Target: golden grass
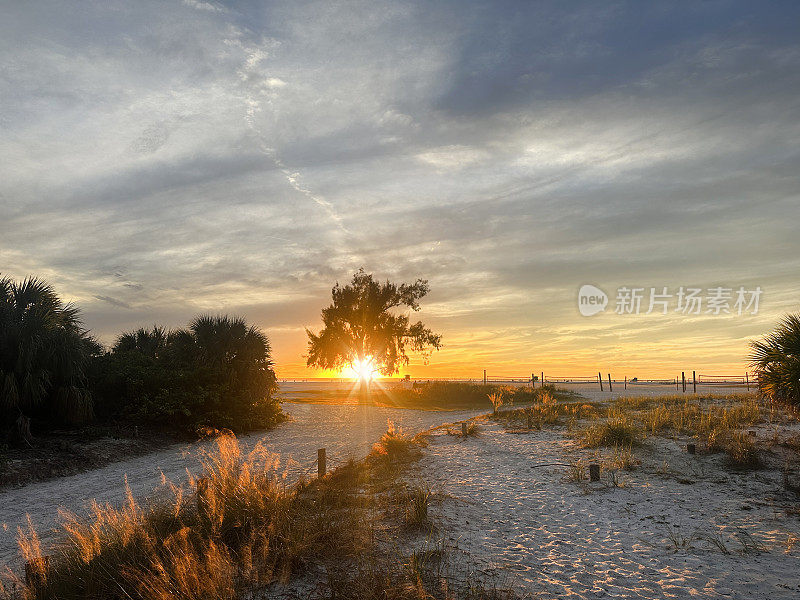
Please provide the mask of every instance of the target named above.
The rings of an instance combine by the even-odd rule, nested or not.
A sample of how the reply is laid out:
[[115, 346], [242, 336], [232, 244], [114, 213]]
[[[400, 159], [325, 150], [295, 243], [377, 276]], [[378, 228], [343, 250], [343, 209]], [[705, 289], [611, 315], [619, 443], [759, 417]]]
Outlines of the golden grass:
[[[366, 511], [372, 504], [371, 496], [360, 491], [385, 479], [404, 461], [413, 459], [420, 443], [391, 426], [366, 460], [347, 464], [320, 479], [288, 485], [275, 457], [258, 448], [245, 456], [233, 435], [218, 438], [215, 450], [202, 455], [202, 476], [189, 482], [191, 491], [167, 483], [168, 497], [147, 506], [138, 504], [129, 490], [126, 503], [120, 508], [95, 503], [88, 519], [64, 514], [61, 543], [38, 579], [29, 585], [15, 577], [6, 577], [0, 592], [2, 598], [71, 600], [124, 598], [143, 599], [231, 599], [278, 581], [285, 582], [315, 559], [354, 561], [372, 551], [374, 541]], [[24, 560], [43, 562], [42, 549], [32, 524], [18, 534]], [[422, 515], [422, 504], [418, 503], [417, 516]], [[11, 592], [17, 586], [22, 592]]]
[[610, 414], [605, 420], [597, 420], [579, 433], [579, 440], [582, 446], [587, 448], [621, 446], [631, 446], [640, 442], [641, 430], [627, 414], [623, 413]]

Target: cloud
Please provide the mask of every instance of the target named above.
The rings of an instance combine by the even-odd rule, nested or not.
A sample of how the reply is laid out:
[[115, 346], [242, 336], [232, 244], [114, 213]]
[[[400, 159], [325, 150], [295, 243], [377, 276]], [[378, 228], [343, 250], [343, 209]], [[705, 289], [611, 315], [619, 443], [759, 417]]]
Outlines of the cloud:
[[[313, 325], [334, 281], [344, 281], [361, 265], [383, 278], [429, 278], [433, 289], [426, 317], [442, 329], [449, 349], [437, 359], [448, 369], [472, 369], [468, 352], [503, 365], [611, 360], [644, 364], [651, 349], [668, 347], [669, 361], [681, 360], [680, 340], [714, 350], [716, 361], [740, 365], [744, 338], [758, 334], [783, 311], [797, 309], [795, 273], [800, 265], [795, 223], [800, 215], [800, 104], [800, 46], [793, 27], [797, 7], [771, 11], [736, 1], [678, 7], [586, 4], [565, 8], [559, 3], [440, 3], [355, 2], [233, 3], [189, 1], [170, 4], [141, 2], [123, 12], [101, 3], [78, 15], [58, 3], [12, 4], [0, 26], [0, 125], [0, 266], [14, 276], [41, 274], [84, 308], [87, 324], [107, 341], [139, 320], [182, 325], [197, 311], [238, 311], [282, 332], [275, 347], [279, 364], [299, 366], [304, 325]], [[765, 290], [764, 317], [740, 322], [623, 321], [603, 316], [590, 327], [578, 317], [572, 296], [584, 282], [610, 289], [622, 284], [663, 286], [761, 283]], [[641, 349], [636, 355], [620, 351], [620, 336]]]

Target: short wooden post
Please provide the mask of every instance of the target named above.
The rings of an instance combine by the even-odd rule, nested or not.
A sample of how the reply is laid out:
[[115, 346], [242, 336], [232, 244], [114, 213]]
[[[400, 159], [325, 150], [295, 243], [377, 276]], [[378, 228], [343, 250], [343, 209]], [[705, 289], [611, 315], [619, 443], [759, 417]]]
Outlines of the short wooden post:
[[682, 390], [685, 394], [686, 390], [686, 383], [685, 372], [682, 372], [681, 374], [682, 386]]
[[461, 424], [462, 436], [465, 437], [467, 436], [467, 424], [466, 422], [462, 422]]
[[613, 392], [611, 376], [609, 372], [608, 377], [609, 392]]
[[318, 449], [318, 477], [323, 478], [327, 472], [326, 465], [326, 448]]
[[625, 376], [624, 381], [624, 389], [627, 390], [627, 376]]
[[25, 580], [28, 588], [35, 591], [41, 588], [47, 579], [47, 571], [49, 567], [49, 556], [46, 555], [28, 560], [25, 564]]
[[139, 436], [138, 426], [134, 426], [134, 437], [136, 438], [140, 437]]
[[487, 374], [485, 369], [484, 368], [483, 375], [483, 385], [486, 385], [487, 383]]
[[540, 387], [544, 387], [544, 377], [543, 372], [541, 372]]
[[594, 463], [589, 465], [590, 481], [595, 482], [600, 480], [600, 465]]
[[747, 391], [750, 391], [749, 378], [749, 374], [746, 372], [745, 376], [746, 380]]
[[692, 377], [693, 385], [693, 393], [697, 394], [697, 388], [696, 371], [693, 370], [693, 379]]
[[598, 378], [600, 386], [600, 391], [603, 391], [603, 383], [602, 376], [600, 372], [598, 372]]
[[696, 445], [693, 443], [688, 443], [687, 446], [687, 452], [692, 455], [696, 454]]

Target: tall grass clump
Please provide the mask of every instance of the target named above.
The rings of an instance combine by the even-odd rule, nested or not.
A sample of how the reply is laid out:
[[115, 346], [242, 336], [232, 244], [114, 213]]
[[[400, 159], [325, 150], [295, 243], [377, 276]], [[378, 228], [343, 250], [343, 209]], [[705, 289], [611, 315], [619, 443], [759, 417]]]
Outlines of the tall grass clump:
[[[24, 587], [22, 598], [73, 600], [89, 598], [129, 598], [146, 600], [176, 598], [233, 600], [249, 590], [289, 578], [313, 558], [324, 556], [354, 557], [370, 544], [362, 512], [364, 502], [355, 491], [359, 479], [345, 468], [319, 480], [287, 486], [276, 459], [260, 447], [244, 457], [234, 436], [220, 437], [216, 450], [203, 455], [202, 476], [190, 483], [197, 491], [191, 492], [170, 484], [160, 502], [139, 506], [128, 489], [127, 502], [120, 508], [94, 503], [89, 519], [65, 514], [61, 542], [49, 560], [45, 575], [35, 585]], [[32, 528], [19, 534], [24, 560], [44, 561], [36, 533]]]
[[641, 435], [641, 428], [637, 426], [631, 417], [624, 413], [610, 414], [607, 419], [596, 421], [583, 430], [579, 437], [582, 447], [598, 447], [631, 446], [639, 443]]

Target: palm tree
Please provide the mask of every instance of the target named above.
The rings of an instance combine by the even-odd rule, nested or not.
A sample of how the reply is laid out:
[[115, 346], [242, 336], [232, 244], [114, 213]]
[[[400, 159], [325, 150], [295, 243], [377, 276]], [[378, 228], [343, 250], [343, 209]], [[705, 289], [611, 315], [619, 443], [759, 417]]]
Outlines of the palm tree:
[[40, 279], [29, 277], [19, 283], [3, 276], [0, 280], [0, 411], [6, 415], [7, 420], [16, 419], [16, 434], [26, 442], [30, 437], [30, 414], [47, 404], [68, 423], [76, 424], [92, 417], [91, 399], [85, 389], [84, 372], [91, 356], [100, 351], [99, 345], [82, 327], [79, 310], [71, 304], [62, 302], [50, 285]]
[[186, 330], [179, 330], [170, 336], [172, 349], [179, 359], [195, 368], [199, 368], [209, 375], [209, 382], [221, 390], [221, 397], [225, 405], [218, 407], [221, 415], [228, 412], [228, 416], [247, 421], [254, 408], [272, 402], [278, 387], [268, 338], [261, 330], [239, 317], [202, 315], [194, 318]]
[[170, 333], [161, 326], [154, 326], [151, 330], [140, 328], [135, 331], [123, 333], [117, 340], [113, 348], [113, 352], [128, 352], [135, 351], [155, 359], [167, 349]]
[[772, 400], [783, 401], [800, 404], [800, 314], [791, 314], [784, 317], [776, 329], [761, 340], [752, 342], [750, 355], [751, 363], [757, 373], [760, 391]]

